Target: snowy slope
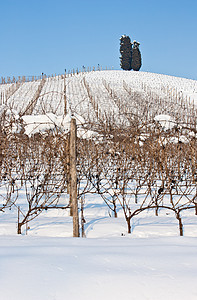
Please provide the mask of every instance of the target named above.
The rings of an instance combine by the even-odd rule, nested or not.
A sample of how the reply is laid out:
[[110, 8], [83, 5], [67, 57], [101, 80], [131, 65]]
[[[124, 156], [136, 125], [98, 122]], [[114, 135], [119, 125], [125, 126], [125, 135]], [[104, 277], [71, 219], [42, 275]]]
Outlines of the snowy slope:
[[[64, 107], [64, 88], [66, 85], [66, 95], [67, 105], [71, 110], [76, 112], [88, 120], [95, 121], [96, 119], [111, 115], [117, 120], [121, 119], [120, 115], [124, 113], [125, 106], [134, 112], [143, 110], [144, 106], [148, 106], [153, 115], [175, 110], [175, 115], [177, 114], [176, 110], [179, 109], [180, 116], [182, 108], [178, 105], [181, 101], [184, 103], [188, 102], [192, 105], [197, 103], [197, 81], [164, 75], [142, 72], [112, 71], [94, 71], [86, 73], [81, 73], [77, 75], [64, 77], [63, 75], [47, 78], [33, 109], [33, 114], [54, 113], [59, 115], [63, 113]], [[31, 82], [21, 83], [14, 93], [14, 87], [12, 93], [8, 92], [10, 84], [6, 84], [0, 85], [1, 102], [6, 104], [19, 112], [23, 112], [25, 108], [33, 99], [41, 80]]]
[[[87, 300], [98, 299], [113, 299], [118, 300], [122, 298], [141, 300], [174, 300], [197, 299], [197, 290], [196, 286], [197, 270], [196, 250], [197, 246], [197, 217], [192, 209], [183, 212], [182, 217], [184, 228], [184, 237], [179, 237], [178, 222], [172, 211], [161, 210], [156, 217], [153, 210], [148, 210], [133, 218], [131, 234], [127, 234], [127, 227], [122, 209], [117, 205], [118, 218], [114, 218], [107, 206], [99, 195], [87, 194], [84, 201], [85, 234], [86, 238], [72, 238], [72, 220], [67, 209], [44, 210], [38, 217], [22, 228], [22, 235], [17, 235], [18, 210], [16, 206], [0, 211], [0, 284], [1, 288], [0, 299], [5, 300], [11, 300], [40, 299], [44, 300], [81, 299]], [[0, 85], [0, 99], [2, 105], [6, 105], [16, 112], [22, 114], [26, 111], [32, 111], [32, 116], [24, 115], [23, 120], [27, 122], [26, 132], [29, 136], [32, 130], [31, 123], [37, 122], [36, 126], [44, 126], [43, 121], [51, 126], [65, 122], [64, 127], [68, 128], [71, 113], [79, 114], [79, 120], [94, 122], [112, 119], [118, 124], [126, 124], [132, 113], [140, 118], [145, 116], [150, 119], [161, 114], [167, 114], [175, 120], [179, 119], [186, 121], [188, 110], [195, 114], [197, 103], [197, 81], [157, 74], [142, 72], [110, 71], [95, 71], [71, 76], [59, 76], [46, 78], [41, 89], [41, 80], [17, 84], [8, 84]], [[21, 211], [25, 211], [27, 204], [25, 188], [19, 190], [20, 196], [17, 203]], [[61, 199], [61, 204], [66, 205], [69, 201], [69, 196], [64, 194]], [[65, 106], [65, 97], [67, 103], [68, 117], [62, 119]], [[1, 195], [4, 186], [0, 185]]]

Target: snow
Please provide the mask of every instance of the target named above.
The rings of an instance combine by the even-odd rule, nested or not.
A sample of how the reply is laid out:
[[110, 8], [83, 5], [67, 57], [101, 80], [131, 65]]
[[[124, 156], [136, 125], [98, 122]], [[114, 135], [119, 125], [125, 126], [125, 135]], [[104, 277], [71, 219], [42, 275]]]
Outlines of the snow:
[[[54, 114], [50, 113], [49, 113], [45, 115], [27, 115], [22, 117], [23, 123], [24, 123], [25, 133], [26, 134], [29, 136], [30, 136], [36, 133], [45, 132], [45, 131], [54, 129], [57, 124], [57, 119]], [[69, 129], [67, 128], [66, 128], [67, 130]]]
[[[0, 277], [1, 295], [0, 300], [31, 300], [40, 299], [45, 300], [80, 299], [84, 300], [111, 299], [118, 300], [123, 298], [135, 300], [176, 300], [197, 300], [197, 289], [196, 285], [197, 271], [196, 251], [197, 247], [197, 216], [190, 210], [184, 212], [182, 218], [184, 229], [184, 236], [179, 238], [178, 221], [171, 211], [164, 210], [159, 212], [159, 216], [155, 216], [153, 211], [146, 211], [132, 219], [131, 234], [127, 234], [127, 227], [122, 210], [117, 206], [118, 218], [114, 218], [102, 199], [91, 194], [87, 194], [84, 205], [85, 229], [85, 238], [72, 238], [72, 219], [69, 215], [69, 211], [60, 209], [43, 211], [39, 216], [28, 224], [28, 228], [22, 227], [22, 235], [17, 235], [17, 207], [13, 206], [10, 210], [0, 211]], [[151, 96], [149, 89], [162, 101], [152, 105], [154, 120], [167, 131], [172, 129], [177, 125], [178, 110], [168, 112], [170, 106], [169, 101], [179, 95], [191, 98], [195, 106], [197, 99], [197, 82], [192, 80], [142, 72], [102, 71], [82, 74], [66, 78], [66, 94], [68, 102], [68, 116], [63, 116], [64, 104], [63, 92], [64, 88], [64, 77], [58, 76], [51, 78], [47, 78], [40, 97], [33, 108], [32, 115], [19, 116], [31, 102], [36, 92], [40, 82], [22, 83], [7, 99], [5, 93], [13, 85], [0, 85], [0, 91], [3, 96], [1, 100], [0, 115], [6, 111], [8, 118], [22, 119], [25, 132], [28, 136], [57, 128], [66, 133], [69, 131], [71, 117], [76, 117], [78, 129], [78, 136], [84, 138], [91, 138], [97, 134], [92, 130], [84, 130], [82, 127], [88, 119], [94, 121], [112, 114], [118, 123], [126, 123], [126, 117], [120, 117], [120, 110], [123, 105], [129, 106], [130, 97], [141, 94], [145, 92], [151, 104]], [[21, 189], [18, 202], [22, 211], [26, 209], [25, 191]], [[180, 142], [187, 143], [186, 136], [172, 137], [167, 142], [176, 143]], [[68, 197], [64, 195], [61, 205], [68, 203]], [[144, 142], [148, 136], [144, 134], [140, 138]], [[160, 102], [166, 104], [161, 108]], [[134, 113], [136, 107], [132, 106]], [[113, 97], [109, 97], [110, 92]]]
[[154, 119], [154, 120], [158, 122], [164, 130], [170, 130], [176, 126], [176, 122], [175, 122], [174, 118], [170, 117], [172, 116], [166, 115], [156, 115]]
[[85, 123], [85, 121], [83, 117], [75, 113], [71, 114], [63, 115], [56, 115], [52, 113], [47, 113], [44, 115], [25, 115], [20, 118], [16, 112], [7, 110], [7, 115], [11, 115], [8, 117], [14, 117], [15, 121], [20, 120], [18, 126], [14, 125], [12, 127], [12, 133], [21, 132], [23, 128], [24, 130], [24, 134], [25, 134], [30, 137], [35, 134], [39, 133], [41, 134], [45, 133], [50, 130], [54, 130], [56, 129], [62, 131], [60, 132], [68, 133], [70, 129], [71, 118], [74, 118], [76, 120], [76, 124], [78, 128], [77, 132], [77, 136], [80, 138], [85, 139], [89, 139], [98, 135], [97, 133], [91, 130], [87, 130], [82, 127]]
[[[1, 104], [5, 104], [15, 110], [19, 113], [23, 113], [33, 100], [32, 115], [40, 115], [48, 113], [52, 113], [56, 115], [62, 115], [64, 108], [64, 87], [66, 90], [67, 108], [70, 113], [74, 112], [83, 117], [86, 121], [90, 119], [93, 122], [98, 119], [102, 120], [109, 116], [113, 116], [118, 123], [122, 123], [126, 122], [124, 118], [120, 116], [120, 110], [125, 107], [130, 107], [131, 111], [135, 114], [137, 110], [143, 114], [144, 105], [149, 105], [154, 117], [159, 114], [169, 114], [170, 109], [174, 115], [170, 116], [178, 118], [182, 115], [182, 109], [176, 101], [182, 102], [183, 105], [188, 102], [196, 107], [197, 101], [197, 81], [183, 78], [145, 72], [131, 72], [110, 70], [112, 71], [95, 71], [86, 73], [82, 72], [77, 75], [64, 77], [63, 75], [47, 78], [37, 101], [34, 101], [34, 97], [39, 86], [40, 80], [22, 83], [16, 88], [10, 96], [8, 84], [0, 85], [0, 92], [5, 96], [1, 99]], [[137, 101], [140, 96], [141, 102]], [[131, 104], [131, 97], [133, 102]]]
[[[121, 212], [118, 212], [118, 218], [110, 217], [107, 208], [99, 198], [89, 195], [86, 200], [84, 210], [86, 223], [85, 228], [86, 238], [72, 238], [72, 218], [67, 210], [53, 210], [45, 211], [36, 219], [29, 223], [30, 228], [26, 236], [24, 227], [21, 236], [16, 234], [17, 210], [13, 207], [8, 216], [1, 212], [0, 235], [0, 268], [1, 300], [26, 300], [28, 295], [28, 300], [40, 299], [45, 300], [80, 299], [85, 300], [96, 299], [113, 299], [118, 300], [122, 298], [141, 300], [149, 299], [154, 300], [183, 300], [188, 299], [195, 300], [197, 296], [196, 278], [197, 262], [196, 258], [197, 240], [197, 218], [191, 211], [183, 216], [184, 228], [184, 237], [179, 237], [177, 221], [172, 214], [161, 211], [158, 217], [149, 212], [133, 219], [131, 235], [127, 234], [126, 224]], [[23, 203], [21, 198], [21, 208]]]
[[1, 293], [1, 299], [7, 300], [26, 299], [32, 300], [37, 299], [47, 300], [78, 299], [86, 300], [89, 299], [113, 299], [118, 300], [123, 298], [130, 299], [173, 300], [177, 299], [182, 300], [188, 299], [193, 300], [197, 298], [196, 275], [197, 263], [196, 256], [197, 238], [167, 238], [131, 239], [123, 237], [117, 238], [90, 239], [64, 238], [55, 238], [15, 237], [11, 237], [0, 237]]

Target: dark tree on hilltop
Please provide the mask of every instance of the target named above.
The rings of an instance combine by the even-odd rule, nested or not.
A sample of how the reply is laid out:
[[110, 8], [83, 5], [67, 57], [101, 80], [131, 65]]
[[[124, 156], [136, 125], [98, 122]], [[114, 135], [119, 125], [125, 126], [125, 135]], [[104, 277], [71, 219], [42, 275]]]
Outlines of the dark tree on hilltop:
[[142, 64], [141, 59], [141, 54], [139, 48], [140, 43], [139, 43], [135, 41], [133, 42], [132, 53], [132, 57], [131, 68], [135, 71], [139, 71], [141, 67]]
[[120, 58], [120, 65], [123, 70], [131, 70], [131, 64], [132, 52], [131, 54], [132, 48], [132, 44], [129, 36], [123, 35], [120, 39], [120, 51], [121, 55]]

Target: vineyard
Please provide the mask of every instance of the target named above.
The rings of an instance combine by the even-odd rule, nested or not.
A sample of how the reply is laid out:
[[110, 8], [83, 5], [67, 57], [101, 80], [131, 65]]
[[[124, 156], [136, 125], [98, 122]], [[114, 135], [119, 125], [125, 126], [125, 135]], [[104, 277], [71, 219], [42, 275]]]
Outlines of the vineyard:
[[[1, 222], [0, 234], [5, 233], [8, 222], [10, 227], [10, 232], [37, 234], [46, 223], [53, 227], [54, 215], [64, 228], [63, 236], [72, 236], [72, 204], [69, 197], [71, 192], [70, 163], [70, 121], [74, 118], [77, 122], [77, 194], [81, 236], [91, 236], [90, 232], [100, 221], [104, 224], [112, 221], [118, 235], [134, 234], [140, 218], [147, 222], [156, 218], [162, 220], [166, 227], [175, 222], [175, 232], [169, 234], [184, 234], [184, 228], [191, 228], [186, 234], [196, 236], [197, 232], [191, 225], [191, 221], [196, 225], [197, 217], [197, 82], [192, 80], [142, 72], [129, 72], [108, 70], [88, 71], [84, 70], [50, 77], [43, 75], [37, 78], [2, 79], [0, 86], [0, 163], [1, 167], [0, 180], [0, 217]], [[125, 220], [120, 225], [119, 220]]]

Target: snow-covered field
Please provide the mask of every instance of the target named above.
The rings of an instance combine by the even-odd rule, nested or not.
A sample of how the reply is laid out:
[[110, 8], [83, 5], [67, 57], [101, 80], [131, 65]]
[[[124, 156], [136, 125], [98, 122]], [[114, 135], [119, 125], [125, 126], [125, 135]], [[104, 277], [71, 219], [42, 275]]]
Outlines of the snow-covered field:
[[[35, 219], [28, 224], [27, 236], [25, 225], [22, 229], [22, 235], [17, 235], [17, 209], [13, 207], [5, 213], [0, 214], [0, 266], [1, 300], [11, 300], [40, 299], [44, 300], [81, 299], [87, 300], [94, 299], [118, 299], [122, 297], [130, 299], [143, 300], [147, 299], [154, 300], [160, 299], [179, 300], [195, 300], [197, 296], [196, 280], [197, 276], [197, 262], [196, 258], [197, 244], [197, 218], [193, 211], [183, 214], [184, 237], [179, 237], [178, 223], [172, 212], [162, 211], [155, 217], [153, 212], [145, 212], [134, 218], [132, 222], [132, 233], [128, 235], [126, 224], [122, 212], [118, 209], [118, 218], [110, 217], [108, 208], [101, 199], [91, 195], [87, 195], [84, 207], [85, 229], [86, 238], [72, 238], [72, 219], [69, 215], [69, 210], [56, 209], [44, 211]], [[25, 209], [25, 202], [22, 197], [19, 202], [21, 209]]]
[[193, 300], [197, 299], [196, 275], [197, 263], [196, 256], [197, 238], [181, 238], [177, 237], [161, 238], [127, 238], [123, 237], [113, 238], [91, 239], [32, 237], [0, 236], [0, 264], [1, 300], [31, 300], [40, 299], [45, 300], [80, 299], [87, 300], [114, 299], [155, 300], [183, 300], [188, 299]]
[[[117, 300], [124, 298], [135, 300], [197, 300], [197, 288], [196, 284], [197, 274], [197, 217], [192, 210], [183, 211], [182, 218], [184, 229], [184, 237], [179, 237], [178, 222], [172, 211], [162, 209], [156, 217], [153, 211], [146, 210], [132, 219], [131, 228], [131, 234], [127, 234], [127, 226], [121, 207], [117, 206], [118, 218], [114, 218], [102, 198], [91, 194], [87, 194], [84, 203], [85, 234], [86, 238], [72, 238], [72, 219], [69, 215], [69, 210], [55, 209], [44, 210], [38, 217], [22, 228], [22, 235], [17, 235], [18, 210], [16, 206], [5, 209], [5, 213], [0, 210], [0, 300], [37, 300], [113, 299]], [[156, 74], [140, 72], [108, 71], [99, 71], [70, 76], [64, 80], [63, 76], [47, 78], [38, 98], [35, 96], [41, 82], [20, 83], [17, 87], [13, 84], [0, 85], [1, 106], [8, 105], [16, 114], [23, 113], [27, 107], [31, 108], [34, 119], [29, 121], [32, 116], [22, 116], [27, 123], [27, 134], [31, 133], [30, 123], [34, 122], [36, 118], [40, 121], [41, 115], [47, 113], [52, 124], [58, 122], [62, 124], [61, 119], [64, 109], [65, 95], [67, 102], [67, 108], [70, 114], [76, 112], [84, 120], [95, 122], [102, 118], [112, 116], [117, 122], [123, 124], [130, 111], [144, 115], [143, 107], [148, 105], [151, 112], [150, 118], [162, 113], [170, 115], [176, 120], [180, 117], [185, 120], [185, 106], [191, 106], [191, 110], [195, 111], [197, 103], [197, 81]], [[23, 212], [26, 206], [25, 193], [22, 189], [17, 204]], [[68, 197], [60, 199], [62, 205], [68, 204]], [[66, 83], [66, 95], [63, 94]], [[119, 112], [124, 109], [124, 116]], [[55, 121], [51, 119], [56, 115]]]
[[[145, 72], [138, 72], [116, 71], [93, 71], [72, 76], [68, 75], [65, 79], [63, 75], [51, 77], [30, 82], [25, 82], [0, 85], [0, 100], [2, 104], [6, 104], [19, 113], [24, 114], [25, 108], [33, 102], [31, 108], [33, 114], [43, 114], [52, 112], [58, 115], [62, 114], [64, 110], [64, 90], [66, 97], [68, 110], [74, 111], [83, 117], [94, 122], [98, 119], [111, 115], [117, 120], [121, 119], [120, 114], [124, 113], [125, 106], [129, 107], [132, 112], [142, 113], [146, 105], [153, 114], [167, 113], [170, 109], [173, 114], [179, 116], [182, 112], [181, 104], [187, 103], [196, 104], [197, 100], [197, 81], [164, 75]], [[43, 80], [43, 85], [38, 97], [35, 102], [36, 93]], [[172, 112], [178, 108], [180, 111]]]

